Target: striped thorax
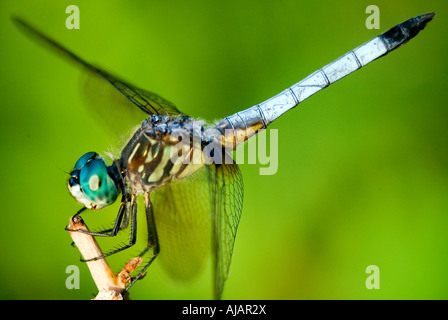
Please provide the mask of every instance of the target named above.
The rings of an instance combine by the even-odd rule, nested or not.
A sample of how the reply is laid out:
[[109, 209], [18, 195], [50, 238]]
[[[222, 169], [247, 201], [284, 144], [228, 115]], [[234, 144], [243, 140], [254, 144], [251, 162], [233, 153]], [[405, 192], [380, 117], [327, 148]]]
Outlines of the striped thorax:
[[126, 177], [134, 191], [138, 193], [145, 192], [149, 192], [173, 180], [181, 179], [189, 175], [204, 165], [202, 153], [203, 122], [184, 116], [171, 117], [165, 116], [153, 116], [143, 122], [141, 126], [134, 134], [122, 152], [121, 158], [123, 162], [122, 167], [126, 172]]

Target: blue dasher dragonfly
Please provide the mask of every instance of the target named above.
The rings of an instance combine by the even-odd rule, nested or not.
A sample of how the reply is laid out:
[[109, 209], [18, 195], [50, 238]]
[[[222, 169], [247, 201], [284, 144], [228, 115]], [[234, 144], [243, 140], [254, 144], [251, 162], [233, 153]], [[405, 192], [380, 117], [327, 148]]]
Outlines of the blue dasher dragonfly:
[[106, 159], [95, 152], [88, 152], [78, 159], [70, 175], [68, 186], [70, 192], [83, 207], [75, 216], [79, 215], [86, 209], [99, 210], [114, 203], [121, 193], [121, 201], [117, 216], [111, 229], [94, 232], [79, 230], [72, 230], [102, 237], [113, 237], [130, 225], [130, 239], [128, 243], [95, 259], [101, 259], [129, 248], [137, 242], [137, 197], [143, 195], [144, 200], [148, 234], [146, 248], [138, 255], [142, 256], [150, 252], [149, 260], [125, 290], [126, 291], [142, 276], [161, 251], [160, 258], [170, 262], [165, 265], [170, 272], [180, 278], [187, 278], [198, 270], [205, 260], [210, 248], [196, 239], [196, 231], [210, 228], [209, 239], [201, 238], [211, 242], [214, 276], [214, 298], [220, 299], [228, 275], [238, 226], [241, 217], [244, 191], [241, 172], [231, 155], [232, 151], [252, 136], [264, 129], [283, 114], [317, 92], [404, 44], [417, 35], [436, 14], [427, 13], [405, 21], [367, 42], [313, 73], [309, 76], [266, 101], [227, 117], [218, 123], [210, 125], [190, 117], [177, 109], [175, 105], [156, 94], [139, 88], [89, 63], [20, 19], [14, 19], [20, 27], [70, 60], [78, 64], [113, 87], [127, 99], [129, 105], [138, 107], [147, 117], [133, 134], [117, 158], [112, 159], [110, 165], [106, 165]]

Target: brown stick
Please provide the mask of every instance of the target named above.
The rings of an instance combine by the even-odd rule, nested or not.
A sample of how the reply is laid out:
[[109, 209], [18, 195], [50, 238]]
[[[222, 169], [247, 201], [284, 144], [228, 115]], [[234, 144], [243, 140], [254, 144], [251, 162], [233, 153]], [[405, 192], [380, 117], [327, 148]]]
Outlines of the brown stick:
[[[123, 269], [118, 275], [114, 273], [104, 258], [86, 262], [89, 268], [92, 276], [99, 291], [98, 295], [93, 300], [122, 300], [123, 298], [121, 294], [125, 287], [131, 280], [130, 274], [136, 269], [137, 269], [142, 261], [142, 257], [136, 257], [127, 263]], [[102, 251], [93, 236], [81, 232], [69, 231], [71, 237], [85, 260], [88, 260], [103, 255]], [[73, 230], [80, 230], [89, 231], [89, 230], [80, 216], [75, 216], [70, 218], [68, 229]]]

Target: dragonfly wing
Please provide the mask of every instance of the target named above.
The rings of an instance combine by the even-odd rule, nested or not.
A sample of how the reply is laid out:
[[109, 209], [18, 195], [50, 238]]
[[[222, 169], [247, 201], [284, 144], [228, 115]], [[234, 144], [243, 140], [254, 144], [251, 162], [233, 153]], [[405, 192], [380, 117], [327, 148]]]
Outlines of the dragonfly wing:
[[181, 113], [174, 105], [174, 104], [154, 93], [138, 88], [87, 62], [60, 44], [45, 35], [24, 21], [18, 18], [13, 18], [16, 24], [34, 37], [42, 42], [61, 55], [67, 58], [71, 61], [79, 64], [100, 77], [105, 80], [122, 94], [135, 105], [148, 115], [176, 115]]
[[207, 166], [210, 184], [210, 188], [212, 203], [213, 244], [214, 268], [214, 288], [215, 299], [220, 299], [222, 294], [224, 283], [229, 273], [229, 269], [237, 230], [241, 215], [244, 196], [242, 175], [237, 164], [233, 164], [211, 165]]
[[150, 196], [153, 205], [155, 221], [160, 247], [160, 252], [158, 258], [163, 268], [174, 278], [180, 280], [190, 280], [201, 272], [210, 254], [211, 225], [209, 187], [207, 171], [204, 166], [184, 179], [174, 181], [152, 192]]
[[136, 87], [98, 68], [93, 67], [92, 71], [93, 71], [109, 82], [115, 88], [133, 103], [148, 115], [155, 115], [174, 116], [182, 113], [174, 106], [174, 104], [154, 93]]
[[[109, 129], [108, 133], [112, 139], [118, 138], [118, 146], [124, 144], [135, 129], [136, 126], [141, 124], [143, 120], [148, 118], [148, 113], [141, 112], [141, 109], [135, 107], [126, 96], [120, 93], [116, 88], [105, 81], [103, 77], [93, 72], [85, 72], [81, 79], [82, 95], [90, 112], [95, 112], [95, 121], [102, 123], [102, 125]], [[163, 98], [159, 97], [158, 101], [167, 108], [167, 103], [163, 104]], [[151, 93], [138, 89], [134, 89], [146, 94], [148, 95]], [[168, 112], [171, 115], [176, 115], [172, 110]]]

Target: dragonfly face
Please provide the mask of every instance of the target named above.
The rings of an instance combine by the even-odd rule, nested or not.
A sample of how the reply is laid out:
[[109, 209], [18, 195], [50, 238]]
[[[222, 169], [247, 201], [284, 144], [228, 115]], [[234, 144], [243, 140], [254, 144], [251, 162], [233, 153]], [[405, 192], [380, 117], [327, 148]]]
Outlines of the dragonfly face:
[[68, 184], [69, 190], [76, 200], [82, 204], [87, 208], [97, 210], [105, 207], [113, 203], [117, 198], [120, 191], [119, 184], [112, 170], [112, 165], [109, 169], [102, 158], [96, 152], [88, 152], [81, 157], [76, 163], [72, 172]]

